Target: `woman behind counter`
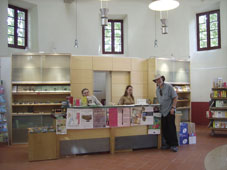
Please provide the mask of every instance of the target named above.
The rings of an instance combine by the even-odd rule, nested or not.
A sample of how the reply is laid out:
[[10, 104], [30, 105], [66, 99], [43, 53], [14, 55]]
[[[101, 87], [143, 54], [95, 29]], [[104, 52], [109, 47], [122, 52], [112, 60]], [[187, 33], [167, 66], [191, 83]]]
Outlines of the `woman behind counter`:
[[118, 105], [128, 105], [135, 104], [133, 93], [133, 87], [130, 85], [128, 85], [125, 90], [125, 91], [124, 95], [120, 98]]
[[87, 104], [88, 106], [97, 105], [102, 106], [101, 102], [94, 96], [90, 96], [89, 94], [89, 90], [87, 88], [83, 88], [85, 89], [82, 89], [81, 94], [82, 92], [82, 96], [87, 98]]

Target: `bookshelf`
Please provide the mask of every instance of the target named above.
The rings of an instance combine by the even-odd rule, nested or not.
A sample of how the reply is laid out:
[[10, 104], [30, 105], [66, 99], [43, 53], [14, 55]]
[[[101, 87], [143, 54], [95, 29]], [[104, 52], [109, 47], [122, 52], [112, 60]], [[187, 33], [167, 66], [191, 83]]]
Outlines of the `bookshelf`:
[[225, 87], [214, 87], [216, 88], [212, 88], [211, 102], [210, 109], [209, 109], [211, 113], [209, 117], [208, 116], [209, 122], [209, 127], [211, 131], [211, 136], [215, 135], [216, 131], [227, 131], [227, 95], [226, 97], [227, 92], [227, 88]]
[[32, 53], [28, 53], [24, 54], [14, 54], [12, 57], [12, 111], [11, 115], [12, 121], [12, 143], [26, 143], [28, 139], [27, 132], [27, 128], [33, 127], [46, 126], [53, 126], [54, 122], [51, 116], [51, 111], [54, 109], [61, 108], [62, 102], [65, 101], [67, 96], [70, 96], [71, 92], [70, 73], [70, 54], [50, 54], [44, 53], [40, 54]]

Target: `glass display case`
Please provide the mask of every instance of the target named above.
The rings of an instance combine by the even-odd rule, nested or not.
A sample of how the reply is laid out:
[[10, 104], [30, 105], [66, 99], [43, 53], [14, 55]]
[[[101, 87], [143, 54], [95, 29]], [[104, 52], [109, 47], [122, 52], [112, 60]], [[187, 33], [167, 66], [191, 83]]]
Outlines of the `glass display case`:
[[149, 95], [151, 100], [152, 100], [156, 97], [155, 94], [156, 85], [153, 82], [154, 77], [157, 73], [158, 74], [165, 76], [165, 82], [166, 82], [172, 85], [177, 93], [178, 97], [177, 108], [177, 113], [183, 114], [182, 115], [182, 121], [190, 121], [191, 119], [191, 99], [190, 78], [190, 61], [186, 60], [179, 60], [168, 58], [150, 58], [148, 63], [149, 67], [149, 71], [148, 72], [150, 85], [149, 90], [150, 94]]
[[65, 101], [67, 96], [70, 96], [71, 92], [70, 87], [70, 54], [47, 54], [43, 53], [39, 54], [14, 54], [12, 57], [12, 121], [12, 143], [27, 143], [27, 128], [33, 127], [48, 126], [54, 125], [51, 116], [51, 111], [55, 109], [61, 108], [62, 101]]

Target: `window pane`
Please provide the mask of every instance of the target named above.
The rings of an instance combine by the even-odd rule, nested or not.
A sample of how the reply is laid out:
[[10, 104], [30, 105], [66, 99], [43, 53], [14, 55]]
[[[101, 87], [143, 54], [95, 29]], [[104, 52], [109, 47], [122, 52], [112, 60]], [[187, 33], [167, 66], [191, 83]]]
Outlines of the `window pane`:
[[105, 26], [105, 29], [111, 29], [111, 22], [108, 22], [107, 26]]
[[217, 21], [217, 13], [213, 13], [215, 14], [211, 14], [209, 15], [210, 19], [210, 23], [211, 22]]
[[218, 29], [218, 23], [216, 22], [212, 22], [214, 23], [210, 23], [210, 30], [213, 30]]
[[218, 37], [218, 31], [216, 30], [212, 30], [214, 31], [210, 31], [210, 38], [214, 38]]
[[8, 8], [8, 16], [14, 17], [14, 9], [10, 8]]
[[21, 46], [25, 46], [25, 43], [24, 38], [18, 37], [17, 41], [18, 39], [18, 45]]
[[200, 24], [199, 27], [200, 32], [206, 32], [206, 24]]
[[207, 40], [207, 32], [201, 32], [200, 35], [200, 40]]
[[115, 44], [121, 44], [121, 38], [115, 37]]
[[111, 30], [109, 30], [105, 29], [105, 36], [107, 36], [111, 37]]
[[107, 45], [111, 45], [111, 37], [105, 37], [105, 44]]
[[8, 23], [8, 25], [13, 26], [14, 26], [14, 18], [8, 17], [7, 21]]
[[211, 44], [211, 48], [212, 47], [218, 46], [218, 38], [214, 38], [216, 39], [211, 39], [210, 44]]
[[8, 26], [8, 34], [13, 35], [14, 35], [14, 27]]
[[122, 51], [121, 46], [122, 45], [115, 45], [115, 52], [121, 52]]
[[25, 12], [19, 10], [17, 11], [18, 15], [18, 19], [20, 20], [22, 20], [20, 19], [25, 20]]
[[120, 30], [121, 28], [121, 23], [119, 22], [115, 22], [114, 25], [114, 29], [116, 29]]
[[111, 52], [112, 50], [112, 49], [111, 45], [105, 45], [105, 51], [107, 52]]
[[206, 23], [206, 19], [207, 19], [206, 15], [201, 15], [203, 16], [199, 16], [199, 23], [201, 24]]
[[14, 36], [9, 36], [8, 34], [8, 44], [14, 44]]
[[115, 36], [121, 36], [121, 30], [115, 30]]
[[21, 28], [25, 28], [25, 21], [21, 20], [18, 20], [18, 27]]
[[25, 37], [25, 30], [23, 29], [17, 29], [17, 33], [19, 37]]
[[207, 41], [206, 40], [202, 40], [201, 42], [200, 40], [200, 48], [207, 48]]

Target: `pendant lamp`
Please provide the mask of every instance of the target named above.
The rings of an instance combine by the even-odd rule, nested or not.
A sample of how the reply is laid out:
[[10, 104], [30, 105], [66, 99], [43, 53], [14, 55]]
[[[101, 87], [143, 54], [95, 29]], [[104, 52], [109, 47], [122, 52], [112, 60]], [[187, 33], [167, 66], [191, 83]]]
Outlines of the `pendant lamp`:
[[165, 11], [174, 9], [178, 7], [179, 6], [179, 2], [176, 0], [151, 0], [153, 1], [149, 4], [149, 8], [152, 10], [157, 11]]

